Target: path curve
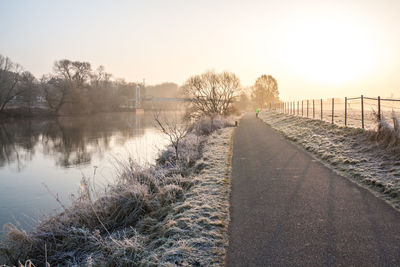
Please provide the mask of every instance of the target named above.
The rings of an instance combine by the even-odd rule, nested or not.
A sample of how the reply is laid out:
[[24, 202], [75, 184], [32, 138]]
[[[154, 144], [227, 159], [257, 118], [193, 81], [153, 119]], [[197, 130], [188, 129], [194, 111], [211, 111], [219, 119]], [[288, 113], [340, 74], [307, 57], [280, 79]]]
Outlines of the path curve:
[[226, 262], [227, 266], [400, 266], [400, 213], [365, 189], [336, 174], [286, 139], [280, 134], [251, 114], [246, 114], [241, 120], [239, 126], [235, 131], [233, 141], [231, 211], [231, 221], [229, 227], [229, 243]]

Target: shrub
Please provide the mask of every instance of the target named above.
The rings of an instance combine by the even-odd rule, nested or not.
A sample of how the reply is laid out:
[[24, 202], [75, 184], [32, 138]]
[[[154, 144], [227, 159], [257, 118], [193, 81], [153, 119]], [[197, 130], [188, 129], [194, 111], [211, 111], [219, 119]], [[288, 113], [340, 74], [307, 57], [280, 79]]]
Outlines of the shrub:
[[233, 120], [232, 119], [217, 115], [212, 115], [214, 116], [206, 116], [201, 118], [194, 123], [192, 125], [192, 131], [197, 135], [210, 135], [213, 131], [226, 127], [230, 127], [234, 126]]

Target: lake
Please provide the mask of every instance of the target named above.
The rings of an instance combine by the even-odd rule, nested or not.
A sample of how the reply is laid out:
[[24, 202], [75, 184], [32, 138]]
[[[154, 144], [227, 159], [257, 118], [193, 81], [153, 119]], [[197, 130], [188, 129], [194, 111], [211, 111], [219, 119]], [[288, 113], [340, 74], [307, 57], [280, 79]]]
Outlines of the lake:
[[160, 150], [169, 143], [153, 125], [153, 113], [137, 114], [129, 112], [122, 113], [110, 113], [80, 117], [62, 117], [55, 119], [12, 120], [0, 122], [0, 224], [1, 228], [0, 237], [4, 234], [3, 225], [10, 222], [28, 230], [32, 227], [42, 214], [49, 214], [60, 210], [60, 206], [55, 199], [57, 195], [62, 203], [67, 205], [71, 203], [70, 196], [77, 193], [83, 176], [92, 178], [98, 188], [113, 182], [117, 174], [117, 161], [124, 161], [131, 157], [141, 165], [154, 163]]

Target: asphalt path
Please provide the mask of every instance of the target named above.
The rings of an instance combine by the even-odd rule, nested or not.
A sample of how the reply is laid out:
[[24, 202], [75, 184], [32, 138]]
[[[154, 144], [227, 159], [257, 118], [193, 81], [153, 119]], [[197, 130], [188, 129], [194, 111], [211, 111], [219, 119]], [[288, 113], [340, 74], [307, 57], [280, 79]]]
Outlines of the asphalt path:
[[400, 266], [400, 213], [367, 190], [336, 174], [319, 162], [306, 152], [292, 143], [252, 114], [245, 114], [235, 131], [233, 139], [231, 211], [231, 221], [229, 227], [229, 244], [226, 261], [226, 266]]

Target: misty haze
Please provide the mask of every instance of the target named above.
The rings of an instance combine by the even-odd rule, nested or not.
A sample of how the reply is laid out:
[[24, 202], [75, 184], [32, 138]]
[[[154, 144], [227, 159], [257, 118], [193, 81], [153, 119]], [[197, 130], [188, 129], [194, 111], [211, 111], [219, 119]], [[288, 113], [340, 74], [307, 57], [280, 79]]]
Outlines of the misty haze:
[[124, 1], [95, 1], [5, 0], [0, 2], [0, 183], [0, 266], [30, 267], [35, 266], [400, 266], [400, 34], [399, 0], [318, 1], [314, 0], [186, 1], [174, 0]]

